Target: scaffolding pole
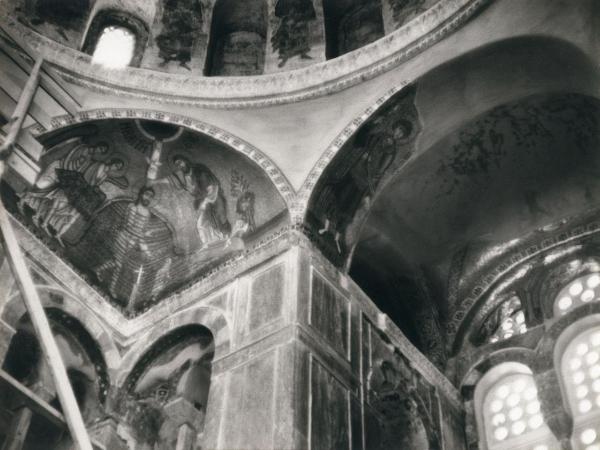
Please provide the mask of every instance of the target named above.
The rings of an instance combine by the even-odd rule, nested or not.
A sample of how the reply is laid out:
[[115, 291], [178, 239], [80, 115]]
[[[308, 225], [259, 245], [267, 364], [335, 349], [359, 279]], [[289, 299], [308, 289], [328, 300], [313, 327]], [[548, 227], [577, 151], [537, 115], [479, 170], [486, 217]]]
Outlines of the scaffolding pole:
[[[0, 198], [0, 229], [9, 263], [18, 285], [38, 338], [46, 361], [51, 370], [52, 377], [67, 423], [72, 438], [79, 450], [93, 450], [83, 419], [71, 386], [64, 364], [37, 291], [16, 238], [8, 213]], [[42, 58], [38, 58], [16, 106], [11, 122], [10, 129], [3, 143], [0, 147], [0, 181], [5, 169], [4, 161], [10, 153], [17, 138], [38, 85], [40, 69], [43, 62]]]

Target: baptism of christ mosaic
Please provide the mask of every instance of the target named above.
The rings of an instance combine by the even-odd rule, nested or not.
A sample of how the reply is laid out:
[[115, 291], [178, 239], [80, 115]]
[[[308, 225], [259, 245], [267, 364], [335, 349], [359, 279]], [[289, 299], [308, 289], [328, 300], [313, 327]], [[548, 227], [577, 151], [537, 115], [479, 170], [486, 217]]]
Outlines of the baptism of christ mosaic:
[[130, 313], [138, 312], [205, 271], [239, 252], [268, 229], [286, 220], [285, 205], [274, 186], [259, 167], [245, 157], [208, 137], [158, 122], [130, 121], [103, 121], [73, 129], [51, 139], [42, 162], [42, 170], [33, 186], [13, 196], [13, 211], [31, 228], [50, 242], [115, 302]]

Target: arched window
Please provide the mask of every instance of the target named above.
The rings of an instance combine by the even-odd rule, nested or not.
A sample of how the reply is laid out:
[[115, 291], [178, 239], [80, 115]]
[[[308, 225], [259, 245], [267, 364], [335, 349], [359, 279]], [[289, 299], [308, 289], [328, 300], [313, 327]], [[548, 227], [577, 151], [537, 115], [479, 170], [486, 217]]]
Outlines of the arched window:
[[92, 56], [92, 62], [114, 69], [130, 66], [139, 67], [141, 63], [148, 36], [148, 28], [141, 20], [123, 12], [114, 10], [102, 10], [95, 15], [88, 29], [82, 50]]
[[129, 29], [119, 26], [108, 26], [102, 30], [93, 53], [92, 59], [92, 63], [99, 64], [105, 67], [113, 69], [117, 69], [126, 67], [130, 65], [134, 55], [135, 43], [135, 35]]
[[600, 273], [593, 273], [577, 278], [563, 288], [556, 297], [554, 304], [554, 316], [558, 317], [565, 314], [569, 311], [576, 307], [589, 302], [600, 300]]
[[506, 362], [496, 366], [486, 373], [476, 386], [475, 393], [476, 417], [480, 438], [480, 448], [490, 450], [518, 449], [537, 450], [548, 450], [556, 448], [557, 442], [544, 420], [536, 386], [531, 370], [523, 364], [512, 362]]
[[[201, 431], [203, 425], [202, 418], [207, 411], [214, 347], [214, 341], [211, 332], [199, 325], [188, 325], [175, 330], [158, 340], [143, 354], [125, 382], [124, 390], [126, 394], [122, 400], [124, 419], [130, 425], [134, 439], [145, 448], [177, 448], [186, 438], [165, 431], [179, 428], [185, 424], [195, 429], [196, 434]], [[152, 427], [147, 427], [150, 422]]]
[[[562, 383], [570, 410], [574, 419], [574, 427], [572, 440], [574, 449], [589, 450], [600, 450], [600, 326], [596, 323], [593, 327], [589, 327], [584, 331], [578, 334], [569, 342], [561, 356], [560, 369], [562, 377]], [[577, 328], [581, 329], [579, 325], [578, 321]]]
[[[85, 423], [90, 425], [104, 416], [104, 407], [108, 392], [109, 381], [107, 368], [100, 349], [97, 344], [80, 322], [56, 308], [47, 308], [46, 312], [60, 353]], [[15, 327], [17, 331], [12, 339], [2, 369], [28, 387], [59, 411], [62, 410], [47, 363], [43, 357], [33, 326], [26, 315], [21, 318]], [[42, 441], [46, 448], [71, 448], [72, 444], [67, 431], [37, 414], [28, 418], [17, 413], [16, 406], [21, 404], [20, 398], [6, 385], [0, 387], [0, 395], [2, 407], [13, 412], [10, 420], [14, 423], [19, 423], [27, 432], [22, 438], [23, 448], [38, 448]], [[3, 434], [0, 430], [0, 445], [2, 445]]]

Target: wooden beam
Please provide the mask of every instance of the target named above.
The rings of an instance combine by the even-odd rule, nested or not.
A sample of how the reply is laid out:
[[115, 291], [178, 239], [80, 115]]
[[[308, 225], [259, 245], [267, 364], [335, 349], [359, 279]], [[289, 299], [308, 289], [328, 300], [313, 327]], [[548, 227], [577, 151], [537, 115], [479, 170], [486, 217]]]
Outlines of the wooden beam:
[[[63, 415], [57, 410], [27, 387], [14, 378], [4, 370], [0, 369], [0, 383], [5, 384], [23, 403], [24, 407], [28, 408], [34, 413], [43, 417], [54, 425], [62, 429], [68, 429], [68, 426]], [[94, 450], [99, 450], [103, 448], [97, 440], [92, 440]]]
[[[79, 450], [93, 450], [92, 445], [71, 386], [61, 355], [52, 333], [40, 299], [18, 243], [7, 212], [0, 199], [0, 228], [3, 238], [3, 242], [11, 268], [18, 284], [45, 358], [46, 362], [50, 368], [55, 388], [65, 415], [72, 439], [77, 446]], [[4, 163], [0, 162], [0, 179], [4, 169]]]
[[43, 58], [40, 57], [36, 62], [26, 83], [22, 91], [12, 116], [8, 133], [0, 147], [0, 158], [6, 157], [11, 150], [22, 128], [23, 121], [28, 114], [28, 111], [38, 86], [39, 74], [43, 62]]
[[[4, 73], [0, 74], [0, 88], [12, 99], [11, 103], [16, 106], [21, 94], [23, 87], [22, 85], [28, 77], [26, 72], [19, 70], [19, 73], [14, 73], [11, 75]], [[51, 118], [49, 114], [38, 105], [40, 99], [36, 96], [36, 101], [32, 103], [28, 112], [31, 117], [45, 128], [49, 129], [51, 126]], [[5, 61], [4, 55], [0, 51], [0, 62], [2, 62], [3, 71], [9, 70], [8, 65], [4, 65]], [[14, 80], [18, 77], [17, 81]], [[9, 117], [13, 114], [6, 116]]]
[[[71, 115], [75, 115], [81, 109], [81, 104], [66, 88], [60, 77], [56, 72], [46, 64], [43, 69], [40, 81], [40, 86], [63, 108]], [[8, 27], [0, 26], [1, 31], [6, 37], [12, 41], [10, 44], [3, 42], [0, 38], [0, 47], [15, 63], [19, 67], [27, 73], [31, 70], [31, 61], [35, 61], [37, 55], [24, 44], [20, 43], [16, 35]]]
[[28, 388], [15, 379], [9, 374], [0, 368], [0, 381], [6, 385], [22, 400], [27, 407], [37, 414], [41, 415], [52, 423], [62, 428], [66, 428], [67, 425], [62, 414]]
[[27, 437], [33, 414], [32, 410], [26, 407], [21, 407], [19, 410], [15, 411], [3, 445], [1, 450], [23, 450], [24, 444]]

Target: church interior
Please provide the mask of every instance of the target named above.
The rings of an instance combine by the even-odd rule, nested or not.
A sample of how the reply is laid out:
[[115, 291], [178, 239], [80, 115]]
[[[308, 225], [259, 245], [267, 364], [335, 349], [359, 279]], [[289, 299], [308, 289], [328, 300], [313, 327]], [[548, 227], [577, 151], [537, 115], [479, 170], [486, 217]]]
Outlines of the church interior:
[[600, 450], [600, 0], [0, 0], [0, 449], [5, 450], [267, 450], [300, 449], [323, 450]]

